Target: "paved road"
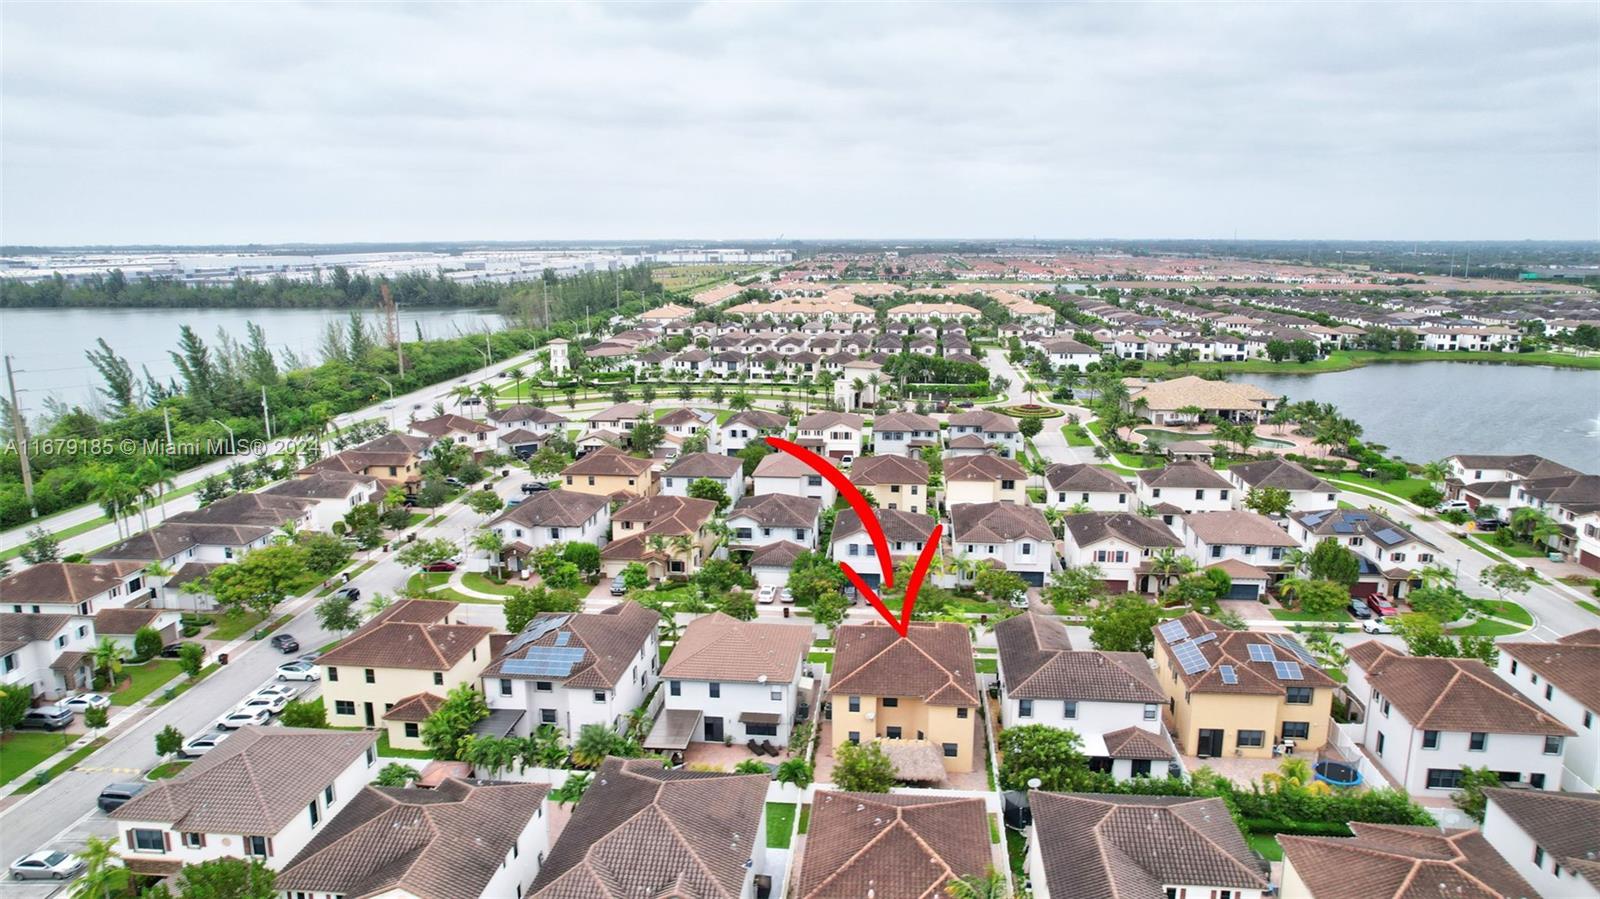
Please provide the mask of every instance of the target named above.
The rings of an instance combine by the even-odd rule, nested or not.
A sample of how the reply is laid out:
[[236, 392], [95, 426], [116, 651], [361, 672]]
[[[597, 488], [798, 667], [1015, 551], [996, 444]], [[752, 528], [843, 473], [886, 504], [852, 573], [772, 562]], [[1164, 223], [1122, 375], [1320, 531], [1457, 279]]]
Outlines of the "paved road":
[[[1091, 447], [1073, 447], [1068, 444], [1060, 429], [1066, 422], [1065, 417], [1044, 420], [1041, 432], [1032, 439], [1035, 447], [1049, 463], [1092, 463], [1096, 461]], [[1013, 404], [1028, 403], [1029, 399], [1023, 387], [1027, 377], [1008, 361], [1005, 350], [990, 348], [985, 351], [986, 366], [992, 373], [1008, 379], [1007, 401]]]

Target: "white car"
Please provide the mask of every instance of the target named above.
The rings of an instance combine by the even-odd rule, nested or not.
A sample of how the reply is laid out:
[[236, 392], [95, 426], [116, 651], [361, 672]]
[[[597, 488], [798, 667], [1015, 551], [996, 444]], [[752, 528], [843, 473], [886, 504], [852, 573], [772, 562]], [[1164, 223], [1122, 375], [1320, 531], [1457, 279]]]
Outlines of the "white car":
[[757, 598], [758, 602], [764, 604], [770, 604], [775, 601], [777, 594], [777, 586], [768, 584], [760, 587]]
[[12, 863], [9, 869], [14, 880], [45, 879], [64, 880], [74, 876], [85, 868], [85, 863], [74, 854], [53, 850], [42, 850], [23, 857]]
[[213, 730], [200, 735], [183, 744], [178, 755], [184, 758], [197, 758], [203, 755], [231, 736], [231, 732], [224, 730]]
[[1018, 609], [1028, 609], [1030, 604], [1028, 596], [1024, 593], [1015, 597], [1010, 600], [1011, 607]]
[[316, 681], [320, 679], [320, 675], [315, 664], [306, 660], [296, 660], [278, 666], [276, 678], [280, 681], [296, 680], [301, 681]]
[[240, 708], [217, 720], [217, 727], [228, 730], [232, 730], [249, 725], [264, 725], [270, 720], [272, 712], [264, 707], [254, 707], [252, 708]]
[[258, 694], [247, 698], [237, 707], [235, 711], [246, 711], [256, 709], [265, 709], [271, 715], [279, 713], [287, 703], [288, 699], [277, 695]]
[[286, 702], [291, 701], [299, 695], [299, 689], [282, 684], [270, 683], [255, 691], [254, 696], [275, 696], [280, 697]]
[[108, 708], [111, 703], [109, 697], [96, 693], [82, 693], [73, 696], [59, 703], [74, 712], [81, 712], [91, 709]]
[[1371, 634], [1394, 634], [1393, 628], [1386, 618], [1374, 617], [1375, 618], [1360, 620], [1361, 629], [1366, 633]]
[[791, 589], [785, 586], [780, 593], [780, 600], [782, 603], [791, 604], [795, 601], [793, 593]]

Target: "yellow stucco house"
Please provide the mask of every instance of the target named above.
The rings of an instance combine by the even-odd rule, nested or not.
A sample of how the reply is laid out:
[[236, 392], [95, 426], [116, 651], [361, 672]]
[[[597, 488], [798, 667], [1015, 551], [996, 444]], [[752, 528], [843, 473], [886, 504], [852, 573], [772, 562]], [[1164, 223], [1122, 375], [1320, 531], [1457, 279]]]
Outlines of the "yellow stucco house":
[[966, 504], [983, 504], [1003, 502], [1021, 505], [1026, 503], [1027, 474], [1015, 460], [994, 455], [947, 455], [944, 459], [945, 504], [949, 507]]
[[946, 773], [967, 773], [982, 765], [980, 706], [971, 641], [966, 626], [952, 622], [912, 622], [904, 639], [884, 622], [841, 626], [835, 632], [835, 656], [830, 696], [832, 707], [832, 746], [835, 750], [845, 742], [880, 742], [894, 760], [903, 779], [915, 779], [903, 765], [917, 765], [925, 754], [937, 758]]
[[421, 723], [452, 689], [463, 683], [477, 688], [479, 672], [492, 660], [490, 638], [493, 628], [455, 623], [457, 603], [429, 600], [407, 600], [393, 604], [317, 660], [322, 677], [322, 691], [330, 725], [338, 727], [388, 728], [392, 747], [424, 750], [420, 737]]
[[1292, 744], [1296, 753], [1313, 753], [1327, 744], [1330, 731], [1331, 700], [1338, 685], [1319, 668], [1301, 645], [1288, 635], [1232, 630], [1193, 612], [1155, 627], [1155, 660], [1157, 679], [1166, 695], [1179, 748], [1185, 754], [1207, 757], [1271, 758], [1274, 745]]
[[651, 472], [652, 460], [631, 456], [614, 447], [603, 447], [589, 453], [560, 472], [566, 489], [576, 492], [607, 496], [626, 494], [637, 496], [648, 496], [656, 493], [659, 487]]
[[630, 563], [637, 562], [644, 565], [651, 580], [689, 577], [696, 573], [715, 548], [716, 536], [708, 527], [717, 509], [715, 501], [659, 494], [633, 500], [617, 510], [611, 517], [612, 539], [601, 550], [602, 569], [607, 576], [616, 576]]
[[898, 510], [921, 514], [927, 513], [929, 468], [924, 461], [894, 455], [875, 455], [856, 459], [851, 468], [850, 479], [863, 493], [875, 498], [877, 508]]

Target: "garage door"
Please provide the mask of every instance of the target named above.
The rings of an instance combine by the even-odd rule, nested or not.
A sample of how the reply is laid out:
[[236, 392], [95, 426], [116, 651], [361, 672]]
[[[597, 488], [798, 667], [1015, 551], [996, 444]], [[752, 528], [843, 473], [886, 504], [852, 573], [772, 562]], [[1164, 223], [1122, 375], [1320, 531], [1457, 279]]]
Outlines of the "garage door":
[[1019, 576], [1028, 584], [1035, 587], [1044, 587], [1045, 574], [1041, 572], [1018, 572]]
[[1582, 566], [1593, 570], [1600, 571], [1600, 555], [1586, 552], [1580, 552], [1579, 558], [1579, 562]]
[[1351, 587], [1350, 593], [1352, 597], [1366, 597], [1378, 592], [1378, 584], [1375, 582], [1359, 582]]
[[1235, 583], [1230, 588], [1225, 598], [1231, 600], [1248, 600], [1253, 601], [1259, 599], [1259, 585], [1254, 583], [1246, 584]]
[[1128, 581], [1124, 580], [1107, 580], [1103, 582], [1108, 593], [1114, 595], [1128, 592]]

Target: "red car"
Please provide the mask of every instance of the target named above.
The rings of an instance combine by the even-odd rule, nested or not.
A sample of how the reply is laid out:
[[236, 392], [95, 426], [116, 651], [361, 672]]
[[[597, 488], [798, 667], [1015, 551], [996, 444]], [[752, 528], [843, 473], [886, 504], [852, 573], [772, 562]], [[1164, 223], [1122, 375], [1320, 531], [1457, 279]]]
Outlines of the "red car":
[[440, 561], [428, 565], [423, 569], [428, 572], [453, 572], [457, 567], [456, 563], [449, 561]]
[[1365, 602], [1375, 615], [1381, 617], [1386, 617], [1399, 614], [1397, 608], [1385, 594], [1379, 592], [1365, 596]]

